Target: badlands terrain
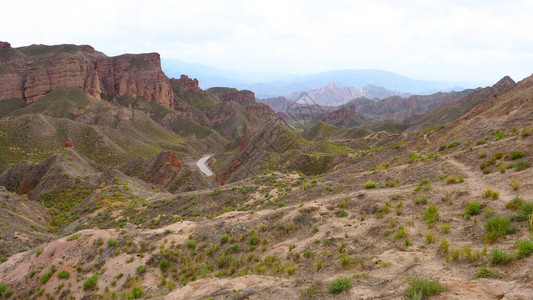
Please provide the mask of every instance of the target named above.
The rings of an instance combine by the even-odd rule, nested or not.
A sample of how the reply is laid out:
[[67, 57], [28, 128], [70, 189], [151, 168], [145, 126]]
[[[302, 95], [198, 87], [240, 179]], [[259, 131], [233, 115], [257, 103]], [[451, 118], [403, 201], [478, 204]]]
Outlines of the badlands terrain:
[[[162, 72], [158, 53], [109, 57], [87, 45], [32, 46], [15, 48], [2, 41], [0, 51], [0, 296], [6, 299], [470, 299], [533, 299], [533, 168], [533, 75], [517, 82], [506, 76], [490, 87], [428, 95], [388, 95], [382, 99], [357, 98], [336, 107], [324, 107], [314, 103], [295, 103], [283, 98], [255, 100], [254, 92], [223, 87], [200, 90], [197, 80], [184, 76], [170, 79]], [[213, 175], [208, 177], [196, 163], [205, 156]]]

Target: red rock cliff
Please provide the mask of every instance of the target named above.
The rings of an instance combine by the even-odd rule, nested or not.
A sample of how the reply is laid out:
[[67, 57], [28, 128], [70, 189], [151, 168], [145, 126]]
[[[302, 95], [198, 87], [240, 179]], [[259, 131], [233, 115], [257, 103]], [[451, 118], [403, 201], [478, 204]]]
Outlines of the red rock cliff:
[[186, 92], [191, 91], [201, 93], [205, 92], [199, 87], [199, 83], [197, 79], [192, 79], [190, 78], [186, 75], [181, 75], [179, 79], [175, 79], [175, 78], [170, 79], [171, 83], [171, 85], [175, 87], [176, 94], [179, 96], [183, 95]]
[[133, 98], [143, 97], [149, 100], [153, 99], [165, 107], [173, 107], [173, 94], [169, 79], [162, 71], [159, 53], [137, 54], [127, 54], [114, 57], [109, 57], [87, 45], [78, 46], [74, 45], [63, 45], [53, 46], [35, 45], [18, 48], [11, 48], [8, 43], [2, 43], [0, 49], [0, 99], [19, 98], [23, 99], [30, 103], [38, 100], [56, 87], [81, 88], [88, 94], [99, 100], [103, 94], [119, 97], [126, 95]]

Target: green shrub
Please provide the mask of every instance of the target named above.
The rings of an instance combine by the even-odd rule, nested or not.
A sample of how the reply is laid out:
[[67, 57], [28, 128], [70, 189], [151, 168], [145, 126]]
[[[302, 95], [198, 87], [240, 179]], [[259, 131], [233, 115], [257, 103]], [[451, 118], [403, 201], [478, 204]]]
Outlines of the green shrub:
[[116, 246], [118, 242], [117, 241], [116, 239], [109, 238], [107, 241], [108, 246], [112, 246], [110, 247]]
[[491, 254], [491, 263], [494, 264], [507, 264], [512, 261], [515, 257], [516, 256], [512, 253], [508, 253], [499, 249], [495, 248], [493, 248]]
[[439, 293], [445, 290], [444, 286], [437, 281], [434, 281], [421, 278], [416, 278], [411, 281], [408, 288], [404, 291], [403, 295], [408, 299], [426, 299], [431, 296]]
[[13, 295], [13, 290], [7, 289], [4, 294], [4, 296], [7, 300], [8, 299]]
[[416, 198], [414, 202], [416, 205], [421, 204], [426, 204], [427, 202], [427, 197], [425, 196], [421, 196], [417, 198]]
[[512, 161], [513, 160], [519, 159], [524, 157], [525, 155], [526, 154], [522, 151], [518, 150], [514, 151], [509, 155], [509, 157]]
[[438, 210], [438, 208], [434, 205], [429, 205], [423, 215], [423, 219], [429, 224], [432, 224], [439, 219]]
[[97, 284], [99, 277], [99, 275], [98, 274], [94, 274], [94, 275], [85, 280], [83, 284], [83, 290], [88, 291], [86, 290], [90, 290], [92, 291], [97, 289]]
[[518, 206], [517, 214], [513, 219], [517, 221], [527, 221], [532, 213], [533, 213], [533, 202], [529, 201], [531, 202], [525, 202], [521, 203], [519, 207]]
[[525, 201], [519, 197], [516, 197], [514, 198], [508, 202], [505, 206], [507, 209], [516, 210], [524, 203], [525, 203]]
[[459, 182], [463, 182], [464, 180], [462, 176], [447, 176], [445, 182], [447, 184], [454, 184]]
[[43, 284], [44, 284], [51, 278], [52, 274], [51, 272], [46, 272], [42, 274], [39, 278], [40, 282]]
[[486, 143], [486, 140], [482, 139], [481, 139], [477, 141], [477, 145], [482, 145]]
[[370, 189], [378, 187], [376, 186], [378, 185], [374, 182], [368, 182], [364, 184], [364, 188], [366, 189]]
[[57, 278], [60, 279], [68, 279], [70, 276], [69, 272], [64, 270], [62, 271], [61, 271], [57, 274]]
[[533, 251], [533, 243], [531, 240], [527, 240], [523, 239], [523, 240], [518, 241], [516, 245], [515, 246], [518, 251], [519, 255], [522, 257], [529, 256]]
[[480, 202], [474, 201], [467, 203], [465, 210], [467, 215], [476, 215], [480, 213], [480, 209], [481, 207], [479, 203]]
[[353, 283], [353, 279], [350, 277], [339, 277], [331, 282], [328, 286], [329, 291], [332, 293], [339, 293], [348, 290], [352, 287]]
[[499, 272], [498, 271], [498, 270], [487, 268], [482, 267], [477, 273], [476, 276], [476, 278], [499, 278], [501, 277]]
[[494, 138], [494, 140], [499, 140], [506, 137], [506, 134], [505, 133], [498, 130], [495, 135]]
[[133, 287], [131, 292], [128, 296], [127, 298], [130, 299], [137, 299], [141, 298], [144, 294], [143, 288], [136, 286], [134, 287]]
[[424, 179], [419, 182], [417, 187], [413, 190], [417, 192], [421, 190], [421, 189], [428, 190], [429, 190], [431, 186], [431, 182], [430, 179]]
[[160, 262], [160, 267], [162, 271], [166, 271], [168, 268], [170, 264], [168, 260], [164, 259], [163, 258]]
[[4, 284], [0, 284], [0, 296], [4, 293], [6, 289], [6, 285]]
[[142, 274], [146, 271], [146, 267], [143, 265], [139, 265], [141, 266], [138, 266], [136, 270], [137, 274]]
[[446, 147], [450, 148], [455, 147], [461, 144], [459, 143], [461, 142], [455, 141], [452, 142]]
[[78, 239], [80, 236], [80, 234], [75, 234], [67, 238], [67, 241], [70, 241]]
[[486, 235], [485, 237], [487, 241], [492, 242], [498, 238], [514, 232], [516, 231], [516, 227], [513, 226], [509, 217], [498, 215], [493, 216], [487, 219], [485, 225]]
[[521, 171], [531, 166], [531, 164], [529, 161], [525, 160], [521, 160], [521, 161], [511, 163], [506, 166], [507, 170], [508, 169], [514, 168], [516, 172]]
[[422, 161], [424, 160], [423, 156], [417, 153], [411, 153], [408, 160], [408, 163], [412, 163], [420, 161]]
[[257, 245], [259, 243], [260, 239], [257, 235], [252, 235], [250, 238], [250, 245]]
[[191, 249], [195, 249], [196, 248], [196, 244], [195, 240], [188, 240], [186, 243], [187, 248]]
[[336, 211], [335, 214], [338, 217], [346, 217], [348, 215], [346, 211], [342, 209], [340, 209]]
[[226, 243], [227, 241], [228, 243], [229, 237], [229, 236], [225, 234], [221, 236], [221, 240], [220, 238], [222, 244]]

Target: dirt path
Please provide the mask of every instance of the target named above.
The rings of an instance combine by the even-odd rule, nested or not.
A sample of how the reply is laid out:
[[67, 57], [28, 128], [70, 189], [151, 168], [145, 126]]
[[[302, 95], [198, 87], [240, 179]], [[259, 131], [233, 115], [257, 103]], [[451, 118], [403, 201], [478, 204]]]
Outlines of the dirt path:
[[[487, 182], [483, 176], [481, 172], [474, 171], [472, 168], [461, 162], [457, 160], [452, 157], [448, 157], [447, 162], [458, 169], [462, 172], [467, 176], [464, 180], [467, 184], [470, 190], [474, 196], [480, 196], [487, 188], [496, 189], [493, 183]], [[511, 200], [515, 196], [501, 188], [497, 188], [500, 195], [500, 199], [507, 201]]]

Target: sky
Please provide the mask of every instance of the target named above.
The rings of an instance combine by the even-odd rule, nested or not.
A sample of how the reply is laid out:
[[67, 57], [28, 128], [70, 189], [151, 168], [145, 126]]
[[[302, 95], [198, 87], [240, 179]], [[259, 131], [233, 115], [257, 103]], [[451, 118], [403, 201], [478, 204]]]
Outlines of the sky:
[[406, 0], [374, 0], [370, 1], [340, 0], [320, 1], [316, 0], [208, 1], [198, 0], [150, 1], [78, 0], [17, 1], [1, 0], [3, 13], [0, 22], [0, 40], [8, 41], [15, 47], [37, 44], [88, 44], [110, 56], [126, 53], [159, 52], [162, 57], [203, 64], [223, 69], [256, 74], [306, 74], [339, 69], [381, 69], [418, 79], [478, 83], [493, 83], [507, 74], [517, 81], [533, 73], [533, 0], [494, 1], [490, 0]]

